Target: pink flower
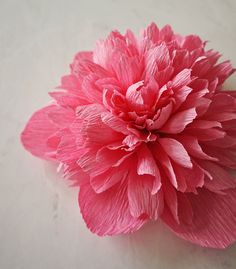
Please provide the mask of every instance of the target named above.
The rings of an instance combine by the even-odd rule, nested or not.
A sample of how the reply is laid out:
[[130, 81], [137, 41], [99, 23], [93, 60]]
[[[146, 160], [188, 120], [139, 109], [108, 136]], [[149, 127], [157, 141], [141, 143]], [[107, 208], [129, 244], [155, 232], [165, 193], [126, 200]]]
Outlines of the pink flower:
[[111, 32], [105, 40], [98, 41], [93, 52], [79, 52], [71, 65], [71, 74], [62, 77], [60, 89], [49, 94], [54, 99], [53, 103], [35, 112], [24, 129], [21, 137], [24, 147], [35, 156], [62, 164], [65, 178], [72, 179], [75, 185], [80, 187], [79, 204], [84, 220], [91, 231], [99, 235], [111, 235], [134, 232], [149, 220], [162, 220], [180, 237], [205, 247], [224, 248], [236, 241], [236, 181], [231, 172], [236, 168], [236, 91], [222, 91], [222, 84], [234, 71], [229, 61], [217, 63], [220, 53], [205, 48], [205, 43], [196, 35], [182, 36], [174, 33], [169, 25], [160, 29], [153, 23], [144, 30], [138, 38], [129, 30], [123, 35], [116, 31]]

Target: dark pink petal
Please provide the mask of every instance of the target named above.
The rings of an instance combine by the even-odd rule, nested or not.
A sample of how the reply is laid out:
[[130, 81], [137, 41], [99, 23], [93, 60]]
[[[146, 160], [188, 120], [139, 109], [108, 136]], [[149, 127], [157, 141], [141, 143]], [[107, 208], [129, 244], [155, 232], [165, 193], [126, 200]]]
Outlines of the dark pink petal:
[[172, 29], [170, 25], [166, 24], [168, 25], [166, 25], [161, 29], [160, 30], [159, 36], [160, 40], [167, 42], [171, 41], [173, 37], [174, 34]]
[[213, 113], [221, 111], [219, 110], [226, 112], [231, 112], [236, 111], [236, 99], [229, 94], [227, 93], [222, 92], [217, 94], [212, 98], [212, 102], [209, 108], [208, 114]]
[[213, 68], [211, 70], [207, 75], [207, 78], [210, 80], [215, 78], [216, 76], [218, 79], [219, 84], [221, 84], [235, 71], [232, 66], [230, 62], [228, 60], [217, 65]]
[[197, 114], [195, 108], [189, 108], [191, 109], [180, 111], [182, 112], [178, 112], [171, 117], [168, 121], [160, 130], [163, 132], [174, 134], [182, 132], [186, 127], [189, 124], [196, 118]]
[[213, 146], [208, 145], [204, 145], [204, 152], [205, 152], [212, 155], [211, 156], [218, 160], [220, 164], [229, 168], [231, 168], [236, 169], [236, 157], [234, 153], [234, 150], [229, 149], [225, 150], [224, 148], [220, 148]]
[[[182, 223], [178, 225], [167, 209], [162, 216], [162, 218], [167, 225], [179, 236], [184, 239], [205, 247], [218, 248], [225, 248], [234, 242], [236, 238], [236, 189], [226, 190], [224, 195], [216, 194], [204, 189], [200, 189], [198, 195], [188, 194], [187, 196], [191, 204], [194, 215], [191, 225], [189, 225]], [[179, 207], [179, 211], [181, 211], [182, 207]]]
[[207, 129], [206, 129], [203, 131], [197, 129], [191, 128], [190, 128], [186, 130], [186, 133], [189, 135], [194, 136], [200, 141], [211, 141], [219, 139], [224, 138], [226, 133], [223, 131], [215, 128]]
[[209, 172], [212, 178], [211, 179], [207, 178], [205, 180], [204, 186], [208, 189], [214, 192], [218, 192], [219, 191], [228, 189], [232, 188], [236, 188], [236, 178], [233, 177], [230, 173], [230, 171], [227, 171], [219, 165], [215, 163], [207, 161], [203, 161], [199, 162], [199, 165]]
[[194, 128], [201, 129], [205, 130], [203, 129], [208, 129], [212, 128], [217, 127], [221, 128], [222, 127], [221, 123], [217, 121], [205, 120], [196, 120], [188, 127]]
[[48, 114], [56, 109], [56, 105], [50, 105], [39, 110], [32, 115], [27, 124], [21, 135], [21, 140], [24, 147], [34, 155], [41, 158], [46, 159], [51, 159], [50, 154], [51, 154], [57, 149], [49, 146], [47, 142], [48, 138], [58, 131], [58, 127], [49, 119]]
[[215, 158], [210, 156], [203, 151], [199, 143], [198, 142], [197, 138], [193, 136], [184, 135], [180, 135], [177, 137], [179, 142], [181, 142], [189, 154], [194, 157], [201, 159], [210, 160], [218, 160]]
[[185, 37], [182, 47], [191, 51], [199, 48], [203, 48], [204, 45], [202, 41], [199, 37], [200, 36], [194, 35], [189, 35]]
[[99, 194], [95, 193], [90, 184], [86, 184], [81, 186], [79, 194], [79, 203], [81, 212], [85, 222], [86, 222], [87, 226], [92, 232], [97, 234], [101, 236], [108, 235], [114, 235], [124, 233], [130, 233], [135, 231], [139, 229], [147, 221], [142, 215], [138, 218], [133, 217], [130, 213], [129, 205], [127, 195], [127, 186], [123, 184], [118, 184], [114, 186], [106, 191]]

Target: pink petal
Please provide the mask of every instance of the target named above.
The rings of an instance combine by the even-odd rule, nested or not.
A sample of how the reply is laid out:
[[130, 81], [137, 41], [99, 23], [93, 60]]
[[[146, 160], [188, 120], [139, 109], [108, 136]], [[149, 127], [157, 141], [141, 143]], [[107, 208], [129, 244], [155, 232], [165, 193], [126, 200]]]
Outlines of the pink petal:
[[166, 123], [170, 116], [172, 112], [173, 108], [173, 103], [171, 102], [167, 104], [167, 105], [160, 109], [160, 113], [158, 118], [154, 121], [147, 121], [147, 126], [149, 130], [156, 130], [160, 128]]
[[[200, 245], [205, 247], [218, 248], [225, 248], [234, 242], [236, 238], [236, 189], [226, 190], [224, 195], [215, 194], [205, 189], [200, 189], [198, 195], [190, 194], [187, 195], [192, 207], [194, 214], [191, 226], [183, 223], [178, 225], [170, 214], [167, 209], [162, 216], [162, 218], [167, 225], [179, 236], [184, 239]], [[179, 211], [183, 210], [180, 206]]]
[[101, 114], [101, 118], [103, 123], [110, 127], [112, 129], [117, 132], [122, 133], [129, 136], [130, 132], [127, 128], [127, 123], [121, 119], [115, 116], [110, 113], [106, 112], [102, 113]]
[[184, 167], [191, 168], [192, 168], [192, 165], [190, 157], [182, 144], [176, 140], [171, 138], [161, 138], [157, 141], [160, 143], [162, 147], [172, 160]]
[[168, 66], [170, 61], [170, 58], [168, 49], [165, 44], [162, 44], [149, 50], [145, 58], [145, 63], [146, 67], [145, 70], [146, 77], [147, 79], [151, 77], [151, 76], [155, 76], [158, 70], [162, 70]]
[[210, 160], [214, 160], [216, 161], [217, 159], [206, 154], [202, 149], [196, 137], [186, 135], [178, 136], [178, 141], [182, 143], [185, 148], [190, 155], [200, 159]]
[[204, 145], [204, 151], [209, 154], [211, 154], [211, 156], [218, 160], [221, 165], [230, 168], [236, 169], [236, 157], [234, 154], [234, 150], [231, 150], [227, 149], [227, 152], [223, 147], [223, 149], [215, 147], [215, 146]]
[[131, 57], [130, 57], [126, 55], [120, 55], [118, 53], [116, 58], [115, 56], [112, 63], [112, 67], [114, 71], [119, 82], [120, 82], [122, 87], [126, 89], [127, 88], [134, 83], [140, 78], [142, 70], [142, 66], [141, 62], [137, 56]]
[[[92, 187], [96, 193], [100, 193], [103, 192], [112, 187], [112, 186], [120, 181], [125, 180], [127, 177], [128, 171], [123, 168], [119, 166], [120, 167], [109, 168], [108, 170], [101, 174], [95, 176], [91, 176], [90, 181], [90, 183]], [[128, 168], [126, 167], [125, 167], [126, 169]]]
[[156, 193], [160, 188], [161, 186], [161, 178], [160, 174], [159, 169], [152, 154], [149, 149], [145, 146], [143, 146], [138, 152], [137, 175], [150, 175], [154, 177], [154, 187], [152, 190], [152, 194]]
[[196, 35], [189, 35], [185, 37], [183, 45], [183, 48], [190, 50], [190, 51], [193, 50], [200, 48], [204, 47], [203, 46], [203, 43], [201, 39]]
[[81, 186], [79, 196], [79, 203], [81, 212], [85, 222], [87, 226], [92, 232], [97, 234], [101, 236], [108, 235], [114, 235], [124, 233], [130, 233], [135, 231], [139, 229], [147, 220], [143, 217], [135, 218], [131, 216], [127, 196], [127, 189], [126, 185], [122, 184], [118, 184], [106, 191], [99, 194], [95, 193], [91, 186], [88, 184]]
[[48, 138], [58, 131], [58, 127], [49, 119], [48, 114], [56, 108], [56, 106], [54, 105], [50, 105], [39, 110], [32, 115], [27, 124], [21, 135], [21, 141], [24, 147], [35, 156], [45, 159], [51, 159], [49, 155], [57, 149], [49, 146], [47, 142]]
[[191, 128], [190, 128], [186, 130], [186, 133], [189, 135], [194, 136], [200, 141], [212, 141], [214, 140], [223, 138], [223, 141], [225, 138], [225, 132], [221, 130], [213, 128], [209, 129], [206, 129], [203, 131], [197, 129]]
[[232, 188], [236, 188], [236, 178], [233, 177], [230, 173], [230, 171], [227, 172], [226, 170], [217, 164], [212, 162], [205, 161], [201, 161], [200, 163], [199, 161], [199, 165], [209, 172], [212, 177], [212, 179], [207, 178], [206, 177], [204, 186], [211, 191], [216, 192]]
[[163, 184], [163, 188], [165, 204], [169, 208], [170, 212], [177, 223], [179, 223], [178, 208], [177, 193], [173, 186], [167, 181]]
[[138, 109], [143, 107], [144, 105], [144, 101], [142, 97], [141, 91], [138, 89], [145, 83], [142, 81], [140, 81], [130, 86], [127, 90], [126, 94], [126, 98], [128, 102], [129, 106], [130, 104], [131, 109]]
[[128, 179], [128, 196], [130, 208], [131, 215], [135, 217], [139, 217], [143, 215], [144, 214], [148, 216], [150, 218], [155, 220], [159, 217], [162, 212], [164, 203], [163, 202], [163, 195], [162, 190], [160, 190], [156, 193], [155, 194], [151, 194], [153, 182], [153, 178], [148, 175], [144, 175], [142, 176], [138, 175], [134, 172], [135, 173], [130, 173]]
[[146, 29], [145, 28], [141, 34], [143, 39], [147, 38], [147, 39], [151, 40], [154, 44], [157, 44], [159, 40], [159, 30], [156, 24], [155, 23], [151, 23]]
[[169, 158], [166, 153], [160, 145], [161, 144], [154, 144], [152, 150], [152, 151], [157, 161], [160, 162], [165, 173], [167, 178], [169, 179], [172, 185], [176, 188], [178, 188], [178, 185], [174, 170], [173, 169], [172, 164]]
[[188, 124], [189, 124], [196, 118], [197, 114], [195, 108], [191, 108], [177, 113], [172, 116], [168, 121], [161, 129], [162, 132], [172, 133], [173, 134], [182, 132]]
[[53, 123], [60, 128], [65, 128], [71, 125], [75, 118], [75, 114], [74, 110], [73, 110], [69, 108], [65, 108], [58, 106], [56, 107], [48, 113], [48, 116]]
[[173, 163], [172, 165], [178, 182], [178, 187], [177, 189], [182, 192], [192, 192], [197, 193], [197, 190], [195, 190], [199, 187], [202, 187], [204, 183], [204, 179], [205, 175], [201, 168], [194, 162], [193, 161], [193, 166], [191, 169], [180, 166]]
[[178, 89], [183, 88], [181, 87], [186, 86], [192, 81], [191, 76], [191, 69], [185, 69], [183, 70], [174, 77], [171, 84], [172, 84], [172, 86], [175, 90]]
[[160, 40], [168, 42], [171, 41], [174, 34], [172, 29], [170, 25], [168, 25], [168, 24], [164, 26], [160, 31], [159, 36]]

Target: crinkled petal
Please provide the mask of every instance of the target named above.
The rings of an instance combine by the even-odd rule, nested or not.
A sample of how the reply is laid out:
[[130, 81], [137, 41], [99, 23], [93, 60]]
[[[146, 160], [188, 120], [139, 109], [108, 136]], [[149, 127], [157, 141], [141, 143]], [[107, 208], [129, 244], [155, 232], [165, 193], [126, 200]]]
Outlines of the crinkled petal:
[[178, 224], [176, 222], [168, 211], [167, 209], [162, 216], [162, 218], [167, 225], [179, 236], [184, 239], [205, 247], [218, 248], [220, 249], [225, 248], [233, 243], [236, 239], [236, 189], [226, 190], [224, 195], [215, 194], [205, 189], [200, 189], [198, 195], [188, 194], [187, 196], [191, 204], [193, 212], [193, 219], [191, 225], [185, 224], [184, 223]]
[[55, 110], [56, 106], [54, 105], [50, 105], [39, 110], [32, 115], [21, 135], [21, 139], [22, 143], [26, 149], [34, 155], [41, 158], [46, 159], [51, 159], [50, 154], [56, 150], [56, 148], [48, 146], [47, 139], [58, 131], [58, 127], [51, 121], [48, 115], [53, 111]]
[[79, 196], [79, 203], [81, 212], [85, 222], [86, 222], [87, 226], [92, 232], [97, 234], [101, 236], [108, 235], [114, 235], [124, 233], [130, 233], [135, 231], [139, 229], [146, 222], [146, 218], [143, 215], [137, 218], [133, 217], [130, 213], [129, 205], [127, 195], [127, 186], [124, 184], [118, 184], [106, 191], [99, 194], [95, 193], [90, 184], [86, 184], [81, 186]]

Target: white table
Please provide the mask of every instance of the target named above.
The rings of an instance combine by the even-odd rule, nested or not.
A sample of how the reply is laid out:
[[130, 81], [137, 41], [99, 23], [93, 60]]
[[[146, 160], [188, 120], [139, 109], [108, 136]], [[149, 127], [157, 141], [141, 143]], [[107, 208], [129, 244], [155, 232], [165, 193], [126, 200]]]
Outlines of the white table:
[[[161, 26], [169, 22], [176, 31], [185, 34], [193, 32], [210, 41], [210, 46], [218, 50], [236, 66], [236, 54], [235, 50], [236, 36], [236, 0], [197, 0], [193, 1], [147, 0], [143, 1], [133, 0], [105, 0], [101, 1], [77, 0], [72, 1], [26, 0], [0, 0], [0, 154], [0, 269], [40, 269], [44, 268], [71, 269], [103, 269], [150, 268], [169, 269], [236, 268], [236, 245], [224, 251], [204, 249], [179, 239], [160, 223], [148, 225], [134, 235], [100, 238], [87, 231], [77, 205], [77, 190], [67, 187], [67, 183], [57, 175], [54, 168], [24, 151], [19, 142], [19, 135], [25, 123], [32, 112], [46, 104], [49, 99], [46, 93], [59, 84], [60, 76], [67, 73], [73, 56], [78, 50], [92, 49], [97, 38], [105, 37], [111, 29], [117, 28], [123, 31], [128, 27], [137, 31], [153, 20]], [[236, 88], [235, 76], [227, 82], [228, 87]]]

